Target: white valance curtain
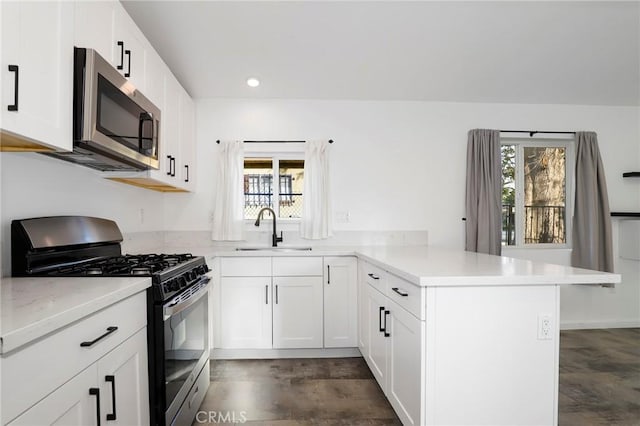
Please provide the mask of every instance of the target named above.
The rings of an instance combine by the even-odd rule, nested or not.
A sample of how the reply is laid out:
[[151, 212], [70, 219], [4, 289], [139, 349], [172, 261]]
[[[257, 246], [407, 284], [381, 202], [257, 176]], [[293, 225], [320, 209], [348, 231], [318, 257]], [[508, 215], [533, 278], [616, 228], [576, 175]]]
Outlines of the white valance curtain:
[[300, 231], [301, 237], [307, 239], [324, 239], [332, 236], [332, 216], [330, 186], [329, 154], [331, 145], [327, 141], [313, 140], [306, 142], [305, 147], [303, 209]]
[[244, 147], [242, 141], [221, 141], [216, 169], [215, 195], [213, 216], [212, 239], [218, 241], [243, 240], [244, 198]]

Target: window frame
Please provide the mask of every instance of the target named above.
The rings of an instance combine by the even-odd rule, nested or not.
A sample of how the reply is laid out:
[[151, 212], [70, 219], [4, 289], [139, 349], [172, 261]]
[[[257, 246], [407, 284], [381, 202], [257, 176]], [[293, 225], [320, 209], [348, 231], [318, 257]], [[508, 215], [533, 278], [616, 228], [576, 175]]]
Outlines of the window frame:
[[[500, 145], [515, 145], [515, 150], [515, 224], [515, 245], [502, 245], [502, 249], [572, 249], [572, 229], [574, 193], [575, 141], [573, 136], [564, 138], [555, 136], [550, 138], [540, 137], [527, 138], [515, 137], [501, 137]], [[524, 237], [525, 217], [524, 210], [524, 148], [565, 148], [565, 243], [524, 243]]]
[[[304, 148], [301, 150], [286, 150], [288, 151], [277, 150], [259, 149], [245, 150], [243, 158], [243, 163], [245, 159], [253, 158], [270, 159], [272, 163], [272, 179], [273, 191], [272, 200], [274, 200], [273, 204], [272, 208], [276, 214], [276, 220], [280, 223], [300, 223], [302, 218], [280, 217], [280, 203], [275, 201], [280, 199], [280, 178], [279, 173], [281, 160], [305, 160]], [[244, 217], [245, 224], [254, 224], [255, 219], [248, 218]], [[279, 145], [277, 142], [272, 145]]]

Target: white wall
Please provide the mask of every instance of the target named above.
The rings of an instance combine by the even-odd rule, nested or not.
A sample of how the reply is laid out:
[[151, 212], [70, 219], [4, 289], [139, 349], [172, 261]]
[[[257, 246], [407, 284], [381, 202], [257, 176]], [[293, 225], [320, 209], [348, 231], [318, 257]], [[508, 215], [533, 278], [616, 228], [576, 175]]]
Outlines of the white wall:
[[164, 230], [163, 194], [103, 179], [98, 173], [90, 169], [34, 153], [0, 153], [1, 169], [1, 191], [2, 267], [1, 276], [10, 274], [10, 220], [32, 217], [58, 215], [84, 215], [101, 217], [115, 220], [123, 232]]
[[[335, 213], [350, 212], [350, 223], [336, 223], [335, 230], [429, 230], [429, 244], [462, 248], [464, 243], [464, 190], [467, 131], [472, 128], [532, 129], [543, 130], [592, 130], [597, 132], [606, 173], [611, 209], [615, 211], [640, 211], [640, 181], [621, 178], [624, 171], [640, 170], [639, 108], [556, 105], [475, 104], [420, 102], [395, 102], [298, 100], [206, 99], [197, 101], [198, 172], [198, 188], [196, 194], [175, 194], [166, 197], [166, 225], [169, 230], [209, 230], [213, 204], [214, 167], [217, 151], [216, 139], [294, 140], [318, 138], [335, 140], [332, 150], [332, 166]], [[640, 324], [640, 271], [633, 267], [625, 269], [623, 283], [613, 290], [596, 287], [574, 287], [563, 290], [562, 319], [571, 324], [609, 325], [635, 323]], [[569, 264], [569, 252], [529, 251], [512, 255]]]

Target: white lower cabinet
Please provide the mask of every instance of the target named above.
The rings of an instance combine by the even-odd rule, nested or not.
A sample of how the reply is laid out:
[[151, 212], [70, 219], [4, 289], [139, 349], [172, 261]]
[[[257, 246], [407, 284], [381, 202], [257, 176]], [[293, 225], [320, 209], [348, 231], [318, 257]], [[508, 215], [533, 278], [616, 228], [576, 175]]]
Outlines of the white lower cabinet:
[[[366, 279], [360, 279], [360, 331], [359, 344], [364, 358], [377, 381], [400, 419], [404, 425], [423, 425], [425, 420], [425, 322], [388, 297], [386, 287], [381, 288], [377, 284], [368, 284]], [[413, 285], [386, 274], [376, 274], [389, 283], [401, 283], [406, 286]], [[405, 304], [412, 306], [413, 298], [408, 295], [402, 297]], [[417, 298], [424, 298], [422, 288], [411, 295]], [[397, 294], [390, 287], [388, 291]], [[401, 294], [408, 294], [402, 290]]]
[[358, 346], [357, 335], [358, 306], [357, 301], [357, 261], [355, 257], [324, 257], [324, 278], [323, 282], [324, 314], [324, 348], [346, 348]]
[[218, 349], [294, 349], [323, 348], [324, 341], [323, 282], [323, 258], [315, 256], [288, 257], [280, 256], [276, 257], [221, 257], [220, 266], [221, 273], [219, 299], [220, 343]]
[[[43, 339], [2, 357], [2, 424], [19, 425], [94, 425], [98, 424], [131, 425], [149, 424], [146, 306], [145, 291], [117, 303], [58, 331]], [[37, 375], [33, 374], [34, 366], [41, 366]], [[43, 356], [48, 357], [47, 365], [42, 365]]]
[[273, 277], [274, 294], [273, 315], [273, 348], [321, 348], [323, 344], [323, 298], [322, 277]]
[[91, 365], [37, 404], [8, 425], [23, 425], [27, 426], [38, 425], [52, 425], [57, 424], [79, 426], [93, 425], [97, 424], [97, 417], [96, 412], [98, 408], [96, 396], [89, 393], [89, 389], [96, 389], [97, 365]]
[[222, 277], [220, 287], [221, 313], [220, 317], [221, 325], [221, 341], [219, 347], [227, 349], [259, 349], [272, 347], [272, 332], [271, 277]]

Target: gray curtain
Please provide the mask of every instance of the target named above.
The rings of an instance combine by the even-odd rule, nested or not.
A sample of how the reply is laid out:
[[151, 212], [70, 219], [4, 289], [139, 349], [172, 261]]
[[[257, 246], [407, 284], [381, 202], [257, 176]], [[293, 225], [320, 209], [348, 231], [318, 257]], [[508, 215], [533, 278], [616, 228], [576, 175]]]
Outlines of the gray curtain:
[[572, 266], [613, 273], [612, 236], [609, 203], [604, 170], [598, 146], [596, 132], [576, 132], [575, 194], [574, 212], [572, 229], [573, 235]]
[[500, 137], [500, 130], [473, 129], [468, 132], [467, 161], [466, 192], [466, 250], [497, 255], [501, 255], [501, 189], [502, 185]]

